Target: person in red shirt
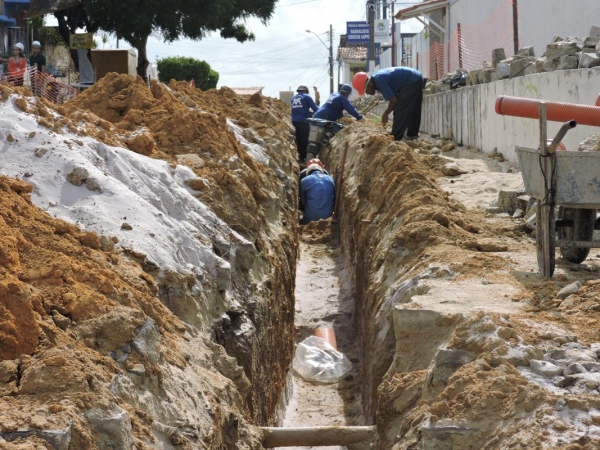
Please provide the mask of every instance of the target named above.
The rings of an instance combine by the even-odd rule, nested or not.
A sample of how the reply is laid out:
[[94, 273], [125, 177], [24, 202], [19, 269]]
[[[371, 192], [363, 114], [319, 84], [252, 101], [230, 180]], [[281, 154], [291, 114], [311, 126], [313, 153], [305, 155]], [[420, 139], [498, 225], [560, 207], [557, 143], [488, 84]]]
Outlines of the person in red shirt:
[[13, 48], [13, 56], [7, 59], [0, 58], [0, 62], [8, 62], [8, 81], [17, 86], [23, 86], [24, 76], [27, 64], [27, 59], [23, 55], [24, 47], [22, 43], [16, 43]]

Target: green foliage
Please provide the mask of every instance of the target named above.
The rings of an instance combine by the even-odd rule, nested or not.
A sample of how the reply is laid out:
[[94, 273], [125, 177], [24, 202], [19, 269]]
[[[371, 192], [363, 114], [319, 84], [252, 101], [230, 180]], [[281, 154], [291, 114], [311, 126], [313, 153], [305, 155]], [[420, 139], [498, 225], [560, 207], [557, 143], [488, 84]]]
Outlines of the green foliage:
[[148, 36], [153, 33], [159, 34], [169, 43], [181, 38], [202, 39], [210, 32], [219, 31], [222, 37], [235, 39], [241, 42], [254, 39], [254, 35], [244, 26], [243, 21], [253, 16], [262, 20], [265, 24], [272, 16], [277, 0], [173, 0], [167, 3], [162, 0], [83, 0], [85, 10], [91, 22], [103, 30], [115, 33], [138, 49], [141, 44], [145, 47]]
[[59, 32], [57, 27], [49, 27], [45, 26], [44, 16], [40, 17], [36, 17], [28, 19], [28, 23], [29, 27], [33, 30], [33, 40], [38, 40], [44, 46], [48, 45], [61, 46], [66, 47], [67, 46], [63, 40]]
[[211, 69], [210, 65], [206, 62], [189, 57], [171, 57], [158, 60], [157, 65], [160, 82], [168, 83], [172, 79], [179, 81], [189, 81], [193, 78], [198, 89], [207, 90], [216, 87], [219, 77], [218, 73]]

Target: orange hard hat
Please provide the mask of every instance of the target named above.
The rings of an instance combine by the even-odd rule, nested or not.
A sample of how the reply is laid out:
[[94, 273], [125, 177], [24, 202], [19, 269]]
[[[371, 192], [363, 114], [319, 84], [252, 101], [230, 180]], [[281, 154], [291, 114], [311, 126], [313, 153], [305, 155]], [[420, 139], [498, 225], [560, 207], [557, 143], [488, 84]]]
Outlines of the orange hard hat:
[[307, 167], [313, 164], [316, 164], [320, 166], [321, 167], [323, 167], [323, 165], [321, 161], [317, 158], [312, 158], [314, 159], [309, 160], [307, 166]]
[[365, 93], [365, 84], [368, 78], [368, 74], [364, 72], [357, 72], [353, 77], [352, 81], [352, 85], [357, 91], [360, 97], [361, 96]]

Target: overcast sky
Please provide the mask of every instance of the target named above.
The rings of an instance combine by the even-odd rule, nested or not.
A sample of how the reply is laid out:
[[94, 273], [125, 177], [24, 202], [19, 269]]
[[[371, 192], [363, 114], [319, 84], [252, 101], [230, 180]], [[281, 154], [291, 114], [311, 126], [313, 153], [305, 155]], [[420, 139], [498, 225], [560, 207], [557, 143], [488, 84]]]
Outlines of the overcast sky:
[[[264, 86], [263, 94], [279, 98], [279, 91], [296, 89], [300, 83], [310, 87], [317, 86], [325, 98], [329, 93], [329, 51], [329, 26], [333, 25], [333, 55], [336, 60], [340, 34], [346, 34], [346, 21], [366, 21], [366, 0], [280, 0], [277, 4], [274, 15], [266, 26], [253, 18], [246, 23], [256, 36], [256, 41], [241, 44], [234, 41], [221, 39], [216, 33], [201, 41], [184, 40], [169, 44], [155, 38], [150, 39], [147, 47], [150, 63], [169, 56], [187, 56], [206, 61], [221, 75], [217, 86], [242, 87]], [[419, 32], [422, 26], [415, 20], [401, 22], [402, 32]], [[395, 12], [420, 0], [403, 0], [394, 6]], [[337, 64], [334, 68], [334, 86], [337, 86]], [[110, 42], [105, 48], [115, 48], [115, 42]], [[307, 28], [316, 34], [306, 33]]]

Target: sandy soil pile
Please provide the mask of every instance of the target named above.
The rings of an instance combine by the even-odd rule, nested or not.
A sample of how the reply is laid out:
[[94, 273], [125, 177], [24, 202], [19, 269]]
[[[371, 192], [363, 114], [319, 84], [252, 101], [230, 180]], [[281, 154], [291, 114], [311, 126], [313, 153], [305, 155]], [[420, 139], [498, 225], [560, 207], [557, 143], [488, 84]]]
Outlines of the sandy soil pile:
[[[0, 443], [1, 448], [245, 448], [260, 448], [260, 438], [249, 423], [270, 424], [274, 417], [293, 350], [293, 284], [296, 254], [296, 183], [290, 181], [297, 173], [285, 104], [261, 97], [241, 98], [228, 88], [203, 92], [173, 81], [169, 88], [154, 82], [150, 89], [139, 80], [112, 73], [70, 102], [57, 107], [29, 96], [28, 91], [0, 85], [2, 100], [14, 99], [15, 106], [54, 133], [91, 137], [107, 144], [128, 148], [136, 153], [188, 166], [197, 176], [187, 181], [197, 198], [229, 226], [210, 237], [197, 230], [189, 236], [214, 245], [213, 253], [227, 262], [219, 270], [231, 270], [231, 286], [214, 294], [228, 312], [215, 318], [209, 310], [203, 320], [215, 327], [206, 334], [183, 322], [160, 301], [180, 308], [202, 299], [201, 290], [212, 288], [205, 275], [164, 273], [143, 265], [144, 255], [130, 248], [124, 254], [115, 236], [102, 236], [53, 218], [30, 203], [31, 184], [4, 177], [0, 179], [1, 248], [0, 357], [0, 436], [14, 444]], [[248, 240], [247, 261], [240, 263], [230, 242], [217, 240], [235, 231]], [[64, 143], [77, 152], [77, 138]], [[196, 310], [207, 310], [207, 305], [193, 305]], [[276, 324], [279, 333], [270, 332]]]
[[[161, 351], [169, 361], [183, 369], [187, 365], [177, 342], [185, 329], [184, 325], [162, 305], [153, 293], [155, 283], [137, 266], [129, 263], [114, 251], [114, 242], [93, 233], [82, 233], [75, 226], [50, 217], [31, 204], [28, 195], [32, 188], [28, 183], [0, 176], [1, 258], [0, 319], [0, 432], [10, 434], [21, 428], [54, 429], [71, 429], [73, 448], [94, 448], [94, 442], [82, 413], [95, 406], [116, 410], [119, 406], [129, 412], [138, 436], [149, 437], [150, 418], [111, 394], [108, 388], [111, 380], [120, 370], [115, 361], [105, 355], [133, 340], [138, 329], [149, 316], [158, 327], [163, 338]], [[143, 363], [147, 376], [161, 377], [160, 369], [146, 357], [134, 352], [123, 367], [125, 371]]]

